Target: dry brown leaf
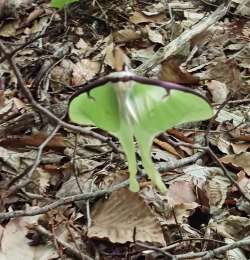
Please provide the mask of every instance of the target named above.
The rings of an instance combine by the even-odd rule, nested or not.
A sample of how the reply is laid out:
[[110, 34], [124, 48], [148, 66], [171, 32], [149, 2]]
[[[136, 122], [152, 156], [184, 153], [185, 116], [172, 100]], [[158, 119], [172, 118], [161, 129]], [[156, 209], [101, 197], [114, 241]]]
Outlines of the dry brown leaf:
[[[237, 174], [238, 178], [237, 183], [244, 193], [246, 195], [249, 197], [250, 193], [250, 179], [246, 174], [244, 171], [241, 171]], [[243, 211], [248, 214], [250, 214], [250, 203], [243, 197], [242, 197], [238, 200], [237, 204], [237, 208], [242, 211]]]
[[192, 144], [193, 142], [192, 138], [189, 137], [185, 135], [185, 133], [177, 129], [173, 128], [168, 130], [167, 129], [167, 133], [174, 136], [175, 137], [180, 140], [184, 142]]
[[198, 84], [199, 80], [199, 79], [183, 69], [180, 68], [180, 65], [182, 61], [182, 57], [178, 57], [174, 56], [176, 57], [172, 57], [165, 61], [161, 64], [161, 68], [159, 77], [161, 80], [168, 81], [181, 84], [189, 84], [193, 85]]
[[48, 21], [49, 23], [50, 16], [45, 16], [40, 19], [38, 20], [35, 20], [32, 27], [31, 28], [30, 33], [38, 33], [42, 31], [47, 25], [48, 27]]
[[166, 223], [169, 225], [176, 225], [176, 221], [177, 223], [181, 223], [185, 222], [185, 218], [186, 219], [190, 216], [194, 209], [195, 209], [200, 206], [199, 205], [199, 204], [195, 202], [191, 202], [193, 203], [184, 203], [178, 204], [174, 206], [172, 211], [171, 212], [166, 218]]
[[130, 61], [126, 54], [125, 53], [121, 48], [117, 46], [117, 47], [114, 48], [114, 58], [115, 62], [114, 67], [116, 71], [120, 71], [124, 70], [125, 67], [129, 67], [130, 63]]
[[[92, 192], [97, 190], [97, 187], [93, 181], [92, 176], [88, 173], [78, 176], [78, 182], [76, 180], [75, 176], [72, 176], [70, 179], [63, 183], [61, 187], [56, 194], [56, 198], [61, 198], [78, 194], [82, 192], [85, 193]], [[89, 165], [92, 163], [91, 160], [86, 159], [82, 159], [82, 160], [86, 160], [85, 164], [80, 167], [77, 164], [77, 172], [90, 171], [91, 166]], [[81, 209], [85, 209], [83, 208], [86, 207], [86, 202], [85, 200], [81, 200], [74, 203]], [[72, 166], [71, 168], [67, 170], [71, 173], [72, 173]], [[91, 202], [95, 200], [96, 199], [90, 199]], [[79, 188], [78, 183], [80, 186], [81, 190]]]
[[[234, 260], [248, 260], [244, 254], [244, 251], [242, 249], [238, 248], [233, 248], [235, 249], [229, 250], [226, 252], [226, 259], [231, 260], [229, 259]], [[227, 238], [226, 237], [225, 242], [228, 244], [230, 244], [235, 242], [235, 240]]]
[[213, 174], [213, 175], [209, 177], [205, 186], [205, 191], [206, 189], [208, 200], [209, 198], [210, 213], [212, 214], [219, 209], [222, 208], [223, 205], [227, 197], [227, 194], [228, 188], [230, 185], [228, 178], [220, 174]]
[[[45, 134], [40, 132], [32, 135], [19, 135], [9, 136], [3, 139], [0, 139], [0, 145], [4, 146], [5, 147], [21, 147], [30, 146], [37, 147], [43, 143], [48, 136]], [[57, 135], [59, 136], [54, 136], [50, 142], [48, 143], [46, 147], [53, 148], [65, 148], [66, 146], [66, 142], [63, 136]]]
[[219, 135], [216, 141], [216, 142], [213, 143], [214, 142], [210, 142], [212, 143], [216, 145], [220, 151], [226, 154], [230, 154], [231, 152], [231, 142], [227, 140], [223, 134], [220, 137]]
[[[36, 171], [37, 175], [38, 175], [36, 180], [36, 178], [32, 178], [32, 180], [36, 183], [38, 183], [39, 191], [40, 194], [44, 194], [49, 186], [50, 186], [51, 174], [49, 173], [45, 170], [41, 168], [37, 168]], [[31, 177], [35, 177], [36, 174], [35, 174]]]
[[250, 145], [249, 141], [248, 143], [243, 143], [239, 142], [241, 143], [232, 143], [231, 145], [235, 154], [239, 154], [243, 152], [245, 152], [250, 149]]
[[81, 37], [79, 40], [75, 45], [77, 49], [85, 50], [89, 48], [89, 46]]
[[203, 18], [204, 14], [202, 13], [200, 13], [196, 11], [193, 11], [192, 9], [190, 10], [186, 10], [184, 11], [184, 15], [188, 20], [193, 22], [197, 22], [201, 19]]
[[130, 66], [130, 60], [123, 50], [119, 47], [115, 47], [114, 43], [112, 43], [106, 47], [105, 52], [105, 58], [104, 60], [105, 64], [109, 65], [112, 69], [115, 69], [115, 71], [122, 71], [126, 65]]
[[[48, 245], [46, 247], [45, 245], [37, 247], [33, 247], [29, 245], [30, 240], [26, 238], [26, 233], [27, 235], [28, 230], [27, 226], [29, 225], [36, 224], [39, 216], [34, 216], [30, 217], [21, 217], [10, 220], [4, 228], [0, 228], [1, 237], [1, 241], [0, 260], [12, 260], [19, 259], [32, 260], [37, 259], [42, 260], [53, 259], [58, 257], [58, 255], [53, 247]], [[33, 207], [29, 209], [34, 209]]]
[[238, 141], [243, 141], [250, 142], [250, 134], [241, 134], [237, 136], [233, 139], [235, 140]]
[[239, 90], [242, 86], [242, 81], [237, 63], [235, 61], [231, 60], [225, 60], [225, 58], [218, 58], [213, 61], [213, 63], [210, 63], [207, 67], [206, 76], [204, 76], [208, 79], [215, 80], [225, 83], [229, 91], [239, 91]]
[[172, 183], [169, 188], [167, 192], [167, 197], [170, 204], [174, 206], [174, 205], [181, 204], [196, 202], [196, 198], [197, 199], [194, 192], [194, 186], [191, 182], [183, 181], [177, 181], [173, 183]]
[[166, 15], [164, 14], [148, 15], [135, 11], [132, 16], [129, 17], [129, 19], [132, 23], [136, 24], [147, 23], [157, 23], [161, 24], [161, 23], [165, 22], [166, 18]]
[[5, 99], [4, 95], [4, 91], [1, 87], [1, 79], [0, 81], [0, 110], [4, 107]]
[[154, 43], [159, 43], [163, 45], [164, 43], [163, 37], [161, 33], [159, 31], [158, 32], [156, 27], [156, 29], [152, 29], [150, 26], [146, 26], [146, 31], [148, 35], [149, 40]]
[[228, 121], [232, 121], [233, 125], [234, 126], [238, 126], [238, 125], [243, 123], [244, 121], [245, 123], [245, 119], [243, 115], [242, 116], [237, 113], [238, 114], [231, 112], [229, 112], [223, 109], [221, 109], [217, 117], [216, 116], [216, 121], [220, 123], [222, 123]]
[[24, 22], [24, 26], [26, 26], [33, 21], [39, 17], [44, 13], [44, 9], [39, 7], [36, 7], [28, 16]]
[[207, 85], [207, 86], [209, 90], [212, 95], [212, 98], [213, 102], [218, 103], [223, 103], [226, 99], [229, 92], [228, 88], [227, 88], [226, 84], [216, 80], [211, 80]]
[[18, 20], [17, 20], [7, 23], [2, 27], [1, 26], [0, 32], [0, 36], [7, 37], [12, 37], [16, 35], [17, 27], [18, 29], [20, 21]]
[[242, 34], [247, 37], [250, 37], [250, 22], [248, 22], [250, 21], [246, 22], [242, 30]]
[[235, 155], [228, 155], [224, 157], [221, 158], [220, 161], [226, 164], [230, 164], [236, 167], [242, 168], [250, 177], [250, 152], [243, 152], [243, 153]]
[[74, 85], [78, 85], [83, 84], [92, 79], [99, 71], [101, 67], [100, 63], [96, 61], [92, 61], [88, 59], [83, 59], [80, 61], [73, 65], [73, 75], [72, 82]]
[[220, 219], [216, 221], [210, 222], [209, 227], [210, 228], [212, 229], [217, 233], [226, 238], [234, 239], [235, 240], [239, 240], [244, 238], [250, 235], [250, 219], [246, 217], [235, 216], [231, 215], [227, 217], [223, 215], [222, 214], [221, 219]]
[[59, 84], [59, 87], [55, 88], [55, 83], [57, 82], [66, 84], [71, 85], [72, 72], [74, 67], [74, 63], [71, 60], [67, 59], [63, 59], [61, 63], [53, 68], [51, 72], [51, 78], [53, 79], [52, 86], [51, 86], [54, 91], [56, 91], [61, 88], [62, 88], [62, 84]]
[[181, 156], [176, 150], [173, 146], [166, 142], [160, 140], [156, 138], [154, 139], [154, 143], [161, 147], [163, 149], [172, 154], [177, 156], [177, 157], [181, 158]]
[[126, 189], [122, 189], [113, 193], [108, 200], [100, 200], [95, 206], [92, 215], [93, 225], [89, 228], [88, 235], [89, 237], [96, 238], [107, 239], [114, 243], [123, 243], [135, 241], [157, 243], [164, 245], [165, 242], [161, 228], [159, 223], [149, 207], [145, 203], [138, 193], [133, 193]]
[[240, 15], [241, 16], [248, 16], [249, 18], [250, 14], [250, 1], [248, 0], [241, 0], [239, 3], [239, 4], [235, 12], [235, 13]]
[[113, 33], [114, 42], [117, 43], [125, 43], [140, 39], [142, 36], [140, 32], [136, 32], [135, 30], [129, 29], [124, 29]]
[[108, 65], [113, 69], [114, 69], [115, 65], [114, 55], [113, 52], [114, 48], [114, 44], [113, 42], [109, 44], [109, 46], [108, 44], [104, 50], [104, 56], [105, 54], [104, 63]]

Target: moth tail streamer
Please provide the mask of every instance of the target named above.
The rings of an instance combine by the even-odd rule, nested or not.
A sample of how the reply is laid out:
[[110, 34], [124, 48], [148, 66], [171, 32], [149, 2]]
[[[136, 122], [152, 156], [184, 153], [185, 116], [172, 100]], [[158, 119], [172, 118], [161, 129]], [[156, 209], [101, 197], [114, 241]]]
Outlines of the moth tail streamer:
[[143, 166], [146, 173], [149, 177], [154, 185], [160, 190], [160, 192], [164, 193], [168, 190], [167, 189], [163, 181], [162, 180], [160, 173], [156, 170], [153, 162], [151, 156], [151, 150], [152, 142], [150, 137], [144, 138], [143, 139], [142, 135], [138, 136], [137, 134], [138, 145], [139, 143], [140, 153], [141, 157]]

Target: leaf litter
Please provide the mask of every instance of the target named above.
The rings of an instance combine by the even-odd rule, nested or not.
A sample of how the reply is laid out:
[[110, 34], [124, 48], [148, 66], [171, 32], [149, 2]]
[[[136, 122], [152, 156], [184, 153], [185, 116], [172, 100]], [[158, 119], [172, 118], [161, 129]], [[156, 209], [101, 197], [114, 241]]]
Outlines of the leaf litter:
[[[66, 12], [56, 10], [50, 7], [49, 1], [16, 1], [11, 7], [7, 1], [0, 2], [0, 41], [12, 51], [39, 35], [37, 40], [19, 50], [15, 55], [16, 62], [26, 85], [38, 103], [60, 116], [65, 114], [65, 104], [78, 85], [108, 73], [116, 68], [118, 62], [113, 50], [121, 49], [119, 58], [126, 61], [130, 68], [146, 76], [180, 83], [192, 88], [207, 97], [219, 114], [212, 123], [209, 134], [205, 131], [209, 122], [182, 125], [168, 131], [156, 139], [152, 153], [156, 166], [165, 169], [162, 174], [169, 191], [162, 196], [144, 176], [140, 177], [140, 193], [133, 193], [124, 188], [107, 195], [62, 206], [49, 212], [27, 217], [1, 218], [2, 213], [20, 210], [35, 210], [68, 196], [95, 192], [101, 189], [109, 189], [128, 178], [128, 174], [123, 156], [113, 151], [108, 144], [92, 136], [83, 135], [61, 128], [44, 149], [39, 166], [30, 177], [24, 174], [31, 167], [37, 155], [39, 147], [50, 134], [53, 127], [52, 122], [32, 109], [25, 95], [20, 91], [15, 74], [6, 61], [0, 63], [0, 143], [1, 251], [1, 259], [43, 259], [67, 257], [71, 259], [94, 259], [98, 254], [101, 259], [160, 259], [163, 250], [184, 260], [187, 253], [193, 252], [194, 258], [202, 257], [198, 253], [218, 249], [222, 245], [249, 240], [249, 224], [250, 204], [235, 185], [250, 198], [249, 166], [250, 152], [250, 94], [249, 30], [250, 2], [233, 0], [226, 15], [183, 43], [179, 42], [182, 47], [164, 57], [158, 57], [159, 51], [187, 31], [192, 29], [200, 20], [212, 16], [218, 7], [214, 1], [139, 1], [81, 1], [68, 6]], [[201, 151], [199, 147], [204, 145], [204, 134], [222, 166], [206, 153], [196, 160], [185, 162], [178, 167], [170, 168]], [[246, 259], [250, 257], [249, 247], [244, 246], [220, 252], [225, 258]], [[98, 129], [87, 127], [83, 129], [102, 135], [105, 140], [112, 137]], [[224, 174], [221, 166], [225, 167], [235, 183], [231, 182]], [[154, 64], [149, 69], [144, 69], [146, 64]], [[46, 239], [42, 228], [48, 231]], [[219, 107], [225, 101], [225, 107]]]

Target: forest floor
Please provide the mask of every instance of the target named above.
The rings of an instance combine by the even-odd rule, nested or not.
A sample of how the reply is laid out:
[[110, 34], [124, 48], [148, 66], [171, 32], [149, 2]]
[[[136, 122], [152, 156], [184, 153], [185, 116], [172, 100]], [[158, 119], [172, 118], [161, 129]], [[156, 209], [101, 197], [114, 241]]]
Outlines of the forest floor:
[[[250, 259], [250, 73], [250, 1], [175, 0], [165, 1], [156, 0], [146, 1], [141, 0], [107, 1], [89, 0], [76, 2], [62, 10], [51, 8], [49, 1], [22, 0], [18, 1], [1, 0], [0, 5], [0, 226], [0, 260], [26, 259], [148, 259]], [[195, 90], [208, 99], [214, 110], [214, 117], [204, 122], [184, 124], [169, 130], [155, 138], [151, 156], [169, 190], [164, 194], [160, 193], [143, 174], [139, 176], [140, 190], [137, 194], [128, 190], [128, 173], [126, 161], [122, 153], [116, 152], [121, 148], [117, 139], [95, 127], [74, 125], [67, 116], [68, 100], [73, 93], [93, 79], [99, 79], [124, 65], [136, 74], [184, 85]], [[138, 167], [142, 168], [138, 152]]]

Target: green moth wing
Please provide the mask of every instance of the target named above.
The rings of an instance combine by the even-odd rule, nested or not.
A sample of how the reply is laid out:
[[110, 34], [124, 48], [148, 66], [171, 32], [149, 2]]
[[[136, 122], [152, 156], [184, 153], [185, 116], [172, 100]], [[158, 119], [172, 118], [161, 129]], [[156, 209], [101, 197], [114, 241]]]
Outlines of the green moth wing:
[[143, 166], [153, 184], [157, 186], [161, 192], [165, 192], [166, 188], [159, 173], [155, 170], [151, 155], [151, 148], [154, 137], [166, 130], [182, 123], [203, 120], [210, 118], [213, 113], [212, 109], [208, 102], [202, 97], [195, 93], [181, 89], [166, 89], [158, 85], [146, 84], [127, 79], [127, 82], [122, 78], [115, 83], [107, 82], [88, 91], [75, 96], [71, 101], [69, 105], [69, 116], [72, 121], [79, 124], [88, 125], [94, 125], [109, 132], [118, 138], [124, 150], [127, 159], [130, 176], [130, 189], [133, 191], [139, 191], [139, 185], [136, 179], [136, 173], [137, 169], [136, 160], [136, 154], [134, 142], [134, 136], [138, 143]]

